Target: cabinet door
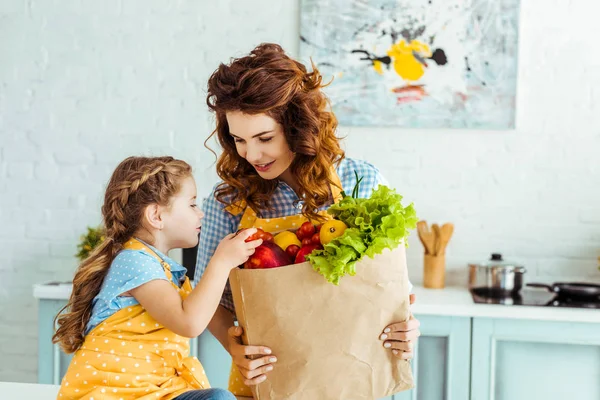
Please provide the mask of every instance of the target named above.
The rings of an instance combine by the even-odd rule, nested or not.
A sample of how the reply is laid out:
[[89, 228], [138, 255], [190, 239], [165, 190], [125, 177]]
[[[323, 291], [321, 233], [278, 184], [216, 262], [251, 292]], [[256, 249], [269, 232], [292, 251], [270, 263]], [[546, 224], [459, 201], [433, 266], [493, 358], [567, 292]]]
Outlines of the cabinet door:
[[231, 357], [219, 342], [207, 329], [198, 337], [197, 344], [197, 355], [205, 370], [207, 376], [212, 387], [226, 389], [228, 386], [229, 376], [231, 365]]
[[472, 370], [472, 400], [527, 400], [531, 399], [560, 400], [567, 398], [600, 399], [600, 324], [503, 319], [475, 318], [473, 323]]
[[38, 314], [38, 383], [59, 385], [69, 365], [72, 355], [68, 355], [63, 352], [58, 345], [52, 344], [52, 337], [54, 333], [54, 318], [60, 310], [66, 304], [66, 300], [53, 300], [45, 299], [39, 301]]
[[471, 341], [471, 319], [467, 317], [458, 317], [418, 315], [416, 317], [420, 322], [421, 337], [417, 340], [415, 357], [412, 363], [415, 382], [415, 389], [400, 393], [386, 399], [401, 400], [469, 400], [470, 349]]

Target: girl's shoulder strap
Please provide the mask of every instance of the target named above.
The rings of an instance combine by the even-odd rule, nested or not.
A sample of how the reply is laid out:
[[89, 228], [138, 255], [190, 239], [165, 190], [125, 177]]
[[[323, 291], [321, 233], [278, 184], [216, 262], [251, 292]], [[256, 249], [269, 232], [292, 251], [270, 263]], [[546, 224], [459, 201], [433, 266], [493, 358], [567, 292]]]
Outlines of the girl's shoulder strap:
[[168, 263], [152, 249], [147, 245], [141, 241], [135, 238], [131, 238], [122, 246], [126, 250], [141, 250], [147, 253], [159, 261], [162, 266], [170, 280], [170, 267]]

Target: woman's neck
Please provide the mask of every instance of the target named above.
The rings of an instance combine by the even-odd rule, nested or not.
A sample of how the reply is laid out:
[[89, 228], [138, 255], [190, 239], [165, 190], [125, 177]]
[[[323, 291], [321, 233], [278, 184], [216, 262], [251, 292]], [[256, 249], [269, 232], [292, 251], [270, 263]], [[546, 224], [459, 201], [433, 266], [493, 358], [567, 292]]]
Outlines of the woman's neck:
[[289, 168], [283, 172], [279, 177], [278, 179], [284, 182], [294, 190], [294, 192], [298, 195], [299, 195], [300, 189], [300, 185], [297, 180], [293, 175], [290, 168]]

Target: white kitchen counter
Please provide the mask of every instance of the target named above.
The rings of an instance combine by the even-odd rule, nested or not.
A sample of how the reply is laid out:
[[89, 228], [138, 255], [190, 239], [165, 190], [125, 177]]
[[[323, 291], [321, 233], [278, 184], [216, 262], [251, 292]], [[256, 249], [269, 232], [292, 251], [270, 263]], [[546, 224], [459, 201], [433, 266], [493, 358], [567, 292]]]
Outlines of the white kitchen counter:
[[[420, 286], [415, 286], [413, 292], [416, 296], [416, 302], [412, 307], [413, 313], [420, 315], [439, 315], [473, 317], [504, 318], [553, 321], [574, 322], [587, 322], [600, 323], [600, 310], [556, 307], [514, 306], [487, 304], [475, 304], [467, 287], [448, 287], [444, 289], [426, 289]], [[57, 286], [39, 285], [34, 285], [33, 295], [39, 299], [60, 299], [67, 300], [71, 292], [71, 284], [62, 284]]]
[[600, 309], [583, 309], [577, 308], [533, 306], [486, 304], [478, 304], [474, 302], [469, 291], [463, 287], [450, 287], [443, 289], [427, 289], [416, 285], [412, 292], [416, 294], [416, 301], [412, 308], [413, 314], [424, 315], [439, 315], [473, 317], [503, 318], [571, 322], [587, 322], [600, 323]]
[[55, 400], [57, 396], [60, 386], [56, 385], [50, 385], [30, 383], [0, 382], [0, 399], [30, 399], [43, 400], [50, 399]]
[[68, 300], [71, 294], [72, 288], [72, 283], [61, 283], [57, 285], [49, 284], [37, 284], [33, 285], [33, 296], [38, 299]]

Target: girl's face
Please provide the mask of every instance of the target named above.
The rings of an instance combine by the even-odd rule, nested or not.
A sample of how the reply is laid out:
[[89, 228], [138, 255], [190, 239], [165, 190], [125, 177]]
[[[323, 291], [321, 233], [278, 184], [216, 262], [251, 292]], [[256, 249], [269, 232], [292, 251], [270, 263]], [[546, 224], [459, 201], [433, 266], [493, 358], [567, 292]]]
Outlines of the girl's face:
[[263, 179], [271, 180], [279, 177], [289, 168], [294, 158], [294, 154], [291, 150], [283, 132], [283, 127], [272, 118], [264, 114], [249, 115], [238, 111], [226, 113], [230, 134], [234, 140], [238, 154], [249, 162]]
[[197, 191], [195, 182], [192, 177], [186, 177], [182, 182], [181, 188], [177, 194], [172, 197], [170, 206], [163, 212], [162, 216], [164, 225], [161, 232], [169, 249], [176, 248], [190, 248], [198, 245], [198, 237], [200, 230], [201, 220], [205, 214], [196, 206], [196, 199]]

